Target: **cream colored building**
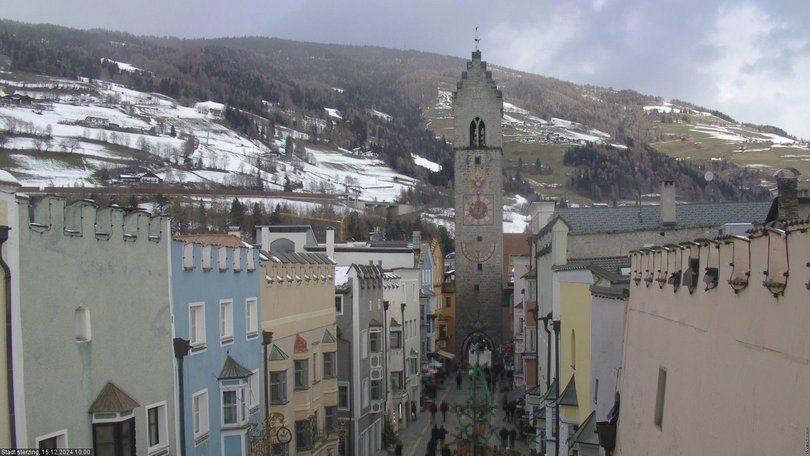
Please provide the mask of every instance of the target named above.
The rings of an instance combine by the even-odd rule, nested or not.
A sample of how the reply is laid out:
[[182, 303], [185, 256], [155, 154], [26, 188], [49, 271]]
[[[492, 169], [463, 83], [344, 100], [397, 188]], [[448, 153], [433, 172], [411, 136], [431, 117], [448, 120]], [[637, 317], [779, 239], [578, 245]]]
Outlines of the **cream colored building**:
[[671, 454], [778, 455], [807, 454], [810, 425], [810, 346], [807, 342], [807, 326], [810, 321], [810, 233], [810, 219], [795, 222], [777, 222], [756, 228], [749, 237], [732, 236], [640, 250], [632, 253], [632, 275], [623, 349], [623, 370], [620, 381], [621, 402], [615, 455]]
[[283, 426], [290, 430], [292, 438], [286, 449], [274, 448], [274, 454], [305, 455], [337, 455], [338, 430], [338, 406], [336, 320], [334, 284], [334, 262], [323, 254], [270, 252], [261, 264], [262, 275], [261, 298], [261, 330], [272, 333], [272, 343], [265, 345], [268, 410], [271, 426], [277, 429]]

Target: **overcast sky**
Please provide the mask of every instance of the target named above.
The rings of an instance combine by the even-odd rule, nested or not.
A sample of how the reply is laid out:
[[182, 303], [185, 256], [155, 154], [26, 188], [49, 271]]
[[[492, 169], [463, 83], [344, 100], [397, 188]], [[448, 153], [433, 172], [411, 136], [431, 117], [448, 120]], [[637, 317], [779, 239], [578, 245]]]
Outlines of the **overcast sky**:
[[102, 28], [141, 34], [190, 38], [259, 35], [305, 41], [377, 46], [419, 50], [468, 58], [473, 48], [474, 28], [478, 26], [483, 58], [491, 63], [578, 83], [636, 90], [645, 94], [682, 99], [727, 113], [739, 121], [776, 125], [799, 137], [810, 137], [810, 0], [581, 0], [555, 1], [537, 0], [496, 2], [483, 0], [230, 0], [3, 0], [0, 17], [33, 23], [54, 23], [77, 28]]

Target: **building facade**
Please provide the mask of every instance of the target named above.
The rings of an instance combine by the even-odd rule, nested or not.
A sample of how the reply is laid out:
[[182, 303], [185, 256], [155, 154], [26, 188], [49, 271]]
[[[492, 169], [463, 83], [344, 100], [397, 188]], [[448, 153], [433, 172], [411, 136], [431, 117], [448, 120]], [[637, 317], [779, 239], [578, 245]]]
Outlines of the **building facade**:
[[457, 84], [457, 90], [453, 93], [455, 173], [455, 236], [457, 253], [456, 262], [456, 353], [466, 360], [469, 346], [475, 339], [485, 339], [493, 349], [503, 343], [502, 318], [502, 294], [501, 279], [503, 248], [502, 198], [503, 194], [502, 173], [502, 137], [503, 97], [481, 57], [481, 52], [476, 50]]
[[[261, 327], [264, 334], [272, 333], [272, 340], [265, 340], [262, 355], [265, 360], [267, 400], [266, 431], [271, 435], [272, 455], [317, 455], [324, 456], [337, 454], [339, 434], [338, 409], [338, 373], [349, 367], [338, 363], [336, 315], [340, 310], [336, 305], [334, 281], [335, 273], [334, 261], [322, 254], [267, 251], [261, 263]], [[290, 441], [285, 442], [277, 438], [285, 430], [289, 431]]]
[[785, 221], [758, 227], [747, 236], [729, 236], [637, 251], [632, 254], [632, 276], [626, 323], [620, 384], [621, 400], [615, 454], [801, 454], [807, 451], [807, 398], [810, 393], [810, 347], [806, 342], [806, 322], [810, 320], [810, 283], [807, 265], [810, 260], [810, 219]]
[[171, 244], [171, 283], [175, 336], [188, 341], [189, 351], [183, 358], [183, 376], [177, 379], [182, 384], [183, 428], [186, 455], [227, 454], [237, 456], [249, 455], [249, 438], [246, 425], [261, 423], [263, 415], [262, 376], [259, 292], [259, 252], [232, 235], [203, 235], [199, 236], [178, 236]]
[[[19, 327], [19, 306], [14, 303], [19, 303], [13, 290], [14, 280], [19, 269], [19, 243], [18, 234], [19, 230], [16, 197], [20, 183], [9, 173], [0, 169], [0, 263], [2, 263], [3, 280], [0, 284], [0, 294], [3, 298], [4, 311], [0, 331], [0, 351], [3, 355], [0, 367], [7, 375], [0, 375], [0, 448], [12, 448], [16, 446], [16, 430], [13, 424], [16, 406], [14, 395], [14, 375], [8, 372], [14, 372], [15, 346], [19, 346], [19, 332], [14, 329]], [[17, 360], [21, 354], [17, 350]]]
[[23, 407], [16, 408], [17, 446], [29, 448], [51, 447], [94, 448], [96, 454], [125, 454], [146, 455], [174, 453], [179, 450], [175, 437], [175, 371], [169, 298], [169, 220], [140, 211], [128, 212], [116, 207], [98, 209], [93, 202], [84, 200], [68, 205], [62, 197], [32, 199], [17, 195], [20, 251], [25, 253], [25, 260], [21, 261], [15, 290], [20, 303], [21, 365], [22, 381], [15, 383], [15, 394], [20, 395]]

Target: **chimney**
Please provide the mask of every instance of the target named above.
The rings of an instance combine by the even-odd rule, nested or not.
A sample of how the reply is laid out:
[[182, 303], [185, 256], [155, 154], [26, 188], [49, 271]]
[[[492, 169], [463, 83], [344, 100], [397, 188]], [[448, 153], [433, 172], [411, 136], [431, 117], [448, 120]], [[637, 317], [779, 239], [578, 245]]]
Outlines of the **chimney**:
[[530, 229], [532, 233], [536, 233], [546, 225], [553, 218], [555, 207], [555, 201], [543, 201], [541, 202], [533, 202], [530, 206], [530, 212], [531, 216]]
[[334, 260], [335, 250], [335, 233], [334, 228], [328, 227], [326, 230], [326, 253], [328, 257]]
[[781, 221], [798, 219], [798, 192], [797, 187], [799, 172], [794, 168], [785, 168], [778, 171], [775, 176], [776, 177], [778, 194], [777, 203], [778, 214], [777, 219]]
[[676, 216], [676, 201], [675, 199], [676, 193], [674, 180], [663, 180], [661, 184], [660, 199], [660, 216], [662, 225], [667, 226], [676, 225], [677, 221]]

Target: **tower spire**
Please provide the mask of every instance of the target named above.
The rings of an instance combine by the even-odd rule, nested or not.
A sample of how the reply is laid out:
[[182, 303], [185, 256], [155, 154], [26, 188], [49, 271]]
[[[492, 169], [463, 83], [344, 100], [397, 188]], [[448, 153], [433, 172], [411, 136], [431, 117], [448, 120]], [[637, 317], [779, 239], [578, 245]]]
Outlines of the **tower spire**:
[[475, 51], [479, 51], [479, 43], [481, 40], [478, 36], [478, 26], [476, 26], [475, 29], [475, 35], [474, 39], [475, 45]]

